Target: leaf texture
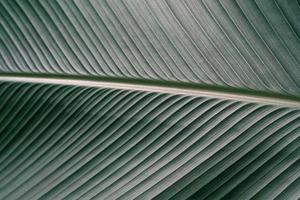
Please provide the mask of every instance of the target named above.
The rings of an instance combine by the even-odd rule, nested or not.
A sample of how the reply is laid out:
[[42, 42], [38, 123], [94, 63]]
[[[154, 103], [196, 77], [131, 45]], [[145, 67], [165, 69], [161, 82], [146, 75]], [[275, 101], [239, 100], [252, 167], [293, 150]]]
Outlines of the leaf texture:
[[185, 199], [189, 197], [199, 199], [267, 199], [291, 197], [299, 197], [300, 131], [300, 109], [223, 99], [126, 90], [41, 84], [1, 82], [0, 87], [0, 124], [0, 177], [1, 199], [151, 199]]
[[300, 24], [298, 19], [300, 15], [300, 7], [298, 0], [269, 0], [263, 1], [245, 0], [227, 0], [223, 1], [209, 0], [191, 0], [187, 1], [171, 0], [72, 0], [68, 1], [60, 0], [0, 0], [1, 15], [0, 38], [1, 47], [0, 66], [1, 72], [68, 74], [113, 77], [121, 77], [197, 83], [207, 85], [217, 85], [268, 91], [296, 95], [300, 95], [300, 44], [299, 40], [300, 30]]
[[300, 6], [299, 0], [69, 0], [0, 0], [0, 199], [10, 200], [21, 199], [130, 199], [222, 199], [295, 200], [300, 198]]

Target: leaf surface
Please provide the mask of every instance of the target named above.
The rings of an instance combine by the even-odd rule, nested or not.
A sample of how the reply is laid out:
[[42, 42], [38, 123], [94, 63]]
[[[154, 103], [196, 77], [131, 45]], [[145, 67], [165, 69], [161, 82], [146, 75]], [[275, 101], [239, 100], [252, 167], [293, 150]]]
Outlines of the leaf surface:
[[271, 0], [261, 1], [224, 0], [191, 0], [187, 1], [173, 0], [48, 0], [0, 0], [0, 199], [296, 199], [300, 196], [300, 39], [300, 6], [298, 1]]

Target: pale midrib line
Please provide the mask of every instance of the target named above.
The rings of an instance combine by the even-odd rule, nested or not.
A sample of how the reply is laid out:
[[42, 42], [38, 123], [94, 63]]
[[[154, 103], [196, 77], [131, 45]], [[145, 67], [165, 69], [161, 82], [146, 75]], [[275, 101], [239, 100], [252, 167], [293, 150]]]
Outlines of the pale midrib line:
[[0, 81], [21, 82], [51, 84], [69, 85], [76, 86], [118, 89], [150, 92], [165, 93], [181, 95], [194, 96], [214, 98], [234, 100], [264, 104], [268, 104], [300, 108], [300, 101], [291, 99], [287, 99], [275, 96], [275, 97], [264, 96], [259, 94], [255, 96], [254, 95], [240, 94], [237, 92], [226, 92], [213, 90], [201, 88], [178, 88], [173, 86], [167, 85], [159, 85], [150, 84], [128, 83], [120, 82], [105, 80], [87, 80], [80, 77], [76, 78], [76, 77], [65, 78], [55, 77], [38, 77], [18, 76], [8, 75], [10, 76], [0, 74]]

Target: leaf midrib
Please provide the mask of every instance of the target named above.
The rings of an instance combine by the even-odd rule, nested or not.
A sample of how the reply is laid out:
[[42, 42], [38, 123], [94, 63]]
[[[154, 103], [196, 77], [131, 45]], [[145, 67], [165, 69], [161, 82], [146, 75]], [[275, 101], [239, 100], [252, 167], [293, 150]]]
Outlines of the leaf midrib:
[[84, 75], [49, 74], [43, 73], [2, 73], [0, 75], [0, 81], [26, 82], [39, 83], [69, 85], [73, 85], [89, 87], [112, 88], [116, 89], [135, 90], [153, 92], [157, 92], [195, 96], [202, 96], [216, 98], [220, 98], [244, 101], [258, 103], [279, 105], [293, 107], [300, 107], [300, 96], [294, 96], [294, 95], [271, 92], [254, 90], [243, 88], [228, 87], [211, 85], [170, 81], [153, 80], [117, 77], [108, 77]]

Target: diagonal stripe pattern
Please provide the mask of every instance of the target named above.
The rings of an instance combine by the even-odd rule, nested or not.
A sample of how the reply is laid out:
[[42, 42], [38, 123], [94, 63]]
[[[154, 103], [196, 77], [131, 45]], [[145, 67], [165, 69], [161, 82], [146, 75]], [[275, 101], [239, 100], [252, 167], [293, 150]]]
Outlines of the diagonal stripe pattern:
[[0, 82], [0, 199], [170, 199], [276, 199], [296, 199], [300, 197], [299, 183], [300, 177], [300, 110], [296, 108], [206, 97], [199, 97], [161, 93], [99, 88], [42, 84]]
[[178, 0], [26, 0], [0, 0], [0, 72], [67, 74], [133, 78], [172, 81], [255, 89], [256, 90], [296, 95], [300, 94], [300, 26], [299, 22], [300, 10], [299, 0], [268, 0], [264, 1], [254, 0], [190, 0], [186, 1]]

